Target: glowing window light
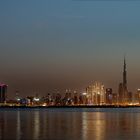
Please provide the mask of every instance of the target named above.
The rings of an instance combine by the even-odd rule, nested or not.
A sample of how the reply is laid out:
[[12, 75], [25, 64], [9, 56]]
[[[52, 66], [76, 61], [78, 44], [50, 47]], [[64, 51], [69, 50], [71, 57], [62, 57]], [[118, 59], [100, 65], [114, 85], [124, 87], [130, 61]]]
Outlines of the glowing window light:
[[34, 101], [39, 101], [41, 99], [34, 97]]
[[87, 93], [82, 93], [82, 95], [87, 95]]
[[20, 101], [20, 98], [17, 98], [17, 101]]

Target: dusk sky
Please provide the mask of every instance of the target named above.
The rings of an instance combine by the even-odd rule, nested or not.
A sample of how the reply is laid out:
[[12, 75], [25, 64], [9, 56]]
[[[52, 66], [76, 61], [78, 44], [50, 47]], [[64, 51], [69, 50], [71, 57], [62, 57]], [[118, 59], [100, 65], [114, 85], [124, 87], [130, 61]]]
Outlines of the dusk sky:
[[0, 81], [3, 83], [8, 84], [8, 97], [14, 97], [17, 89], [22, 96], [38, 94], [43, 95], [55, 92], [55, 90], [64, 91], [67, 89], [77, 90], [82, 93], [88, 85], [95, 81], [101, 81], [106, 87], [112, 87], [115, 93], [118, 89], [118, 85], [122, 80], [123, 61], [124, 53], [126, 56], [128, 79], [128, 89], [134, 92], [138, 88], [140, 88], [140, 15], [140, 1], [107, 1], [81, 0], [0, 0]]

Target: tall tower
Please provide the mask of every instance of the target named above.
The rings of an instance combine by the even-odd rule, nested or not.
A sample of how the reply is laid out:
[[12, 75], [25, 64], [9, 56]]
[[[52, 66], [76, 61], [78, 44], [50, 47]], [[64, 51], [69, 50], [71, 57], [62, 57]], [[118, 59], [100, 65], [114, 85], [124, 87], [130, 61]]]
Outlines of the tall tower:
[[119, 103], [123, 104], [127, 104], [128, 102], [128, 96], [127, 83], [127, 76], [126, 63], [125, 56], [124, 58], [123, 71], [123, 82], [119, 84], [119, 89], [118, 94], [119, 92]]
[[128, 96], [127, 83], [127, 76], [126, 63], [125, 56], [124, 58], [124, 62], [123, 75], [123, 103], [128, 103]]
[[127, 89], [127, 76], [126, 65], [126, 61], [124, 56], [124, 62], [123, 75], [123, 87], [126, 91]]

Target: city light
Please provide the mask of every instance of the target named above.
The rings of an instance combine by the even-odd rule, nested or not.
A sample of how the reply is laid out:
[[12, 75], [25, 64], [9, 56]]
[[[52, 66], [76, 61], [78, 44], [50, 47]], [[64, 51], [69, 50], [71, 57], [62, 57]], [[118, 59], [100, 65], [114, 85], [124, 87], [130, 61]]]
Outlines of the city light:
[[86, 96], [88, 94], [86, 93], [82, 93], [83, 96]]
[[36, 97], [35, 96], [33, 100], [38, 102], [40, 99]]
[[97, 106], [140, 106], [140, 88], [137, 89], [136, 93], [131, 93], [133, 92], [128, 91], [127, 84], [127, 76], [126, 63], [124, 58], [123, 73], [123, 80], [119, 85], [119, 90], [117, 93], [112, 90], [114, 89], [110, 88], [106, 88], [101, 82], [97, 81], [96, 81], [92, 83], [86, 88], [85, 92], [83, 92], [79, 94], [74, 90], [66, 90], [65, 94], [63, 96], [62, 94], [57, 92], [55, 95], [49, 94], [43, 97], [34, 96], [30, 96], [30, 95], [25, 98], [20, 98], [17, 96], [16, 95], [15, 100], [8, 100], [6, 99], [7, 93], [7, 85], [5, 84], [0, 83], [0, 105], [4, 105], [21, 106], [47, 106], [45, 107], [52, 106], [85, 106], [83, 105]]

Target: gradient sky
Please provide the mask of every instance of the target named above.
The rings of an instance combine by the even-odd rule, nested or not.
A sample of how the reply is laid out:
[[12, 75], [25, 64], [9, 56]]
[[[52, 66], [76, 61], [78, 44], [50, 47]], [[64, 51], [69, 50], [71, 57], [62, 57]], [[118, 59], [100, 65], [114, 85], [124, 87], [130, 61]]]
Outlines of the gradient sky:
[[128, 82], [129, 90], [135, 91], [136, 89], [140, 87], [140, 21], [140, 1], [99, 1], [99, 2], [92, 0], [44, 0], [0, 0], [0, 81], [9, 85], [8, 90], [8, 96], [11, 97], [15, 95], [15, 91], [18, 90], [22, 96], [37, 94], [44, 95], [50, 92], [55, 92], [55, 90], [63, 91], [68, 88], [82, 92], [90, 84], [95, 81], [100, 81], [107, 87], [112, 87], [115, 92], [118, 90], [118, 85], [122, 80], [123, 57], [126, 53], [127, 68], [128, 72]]

